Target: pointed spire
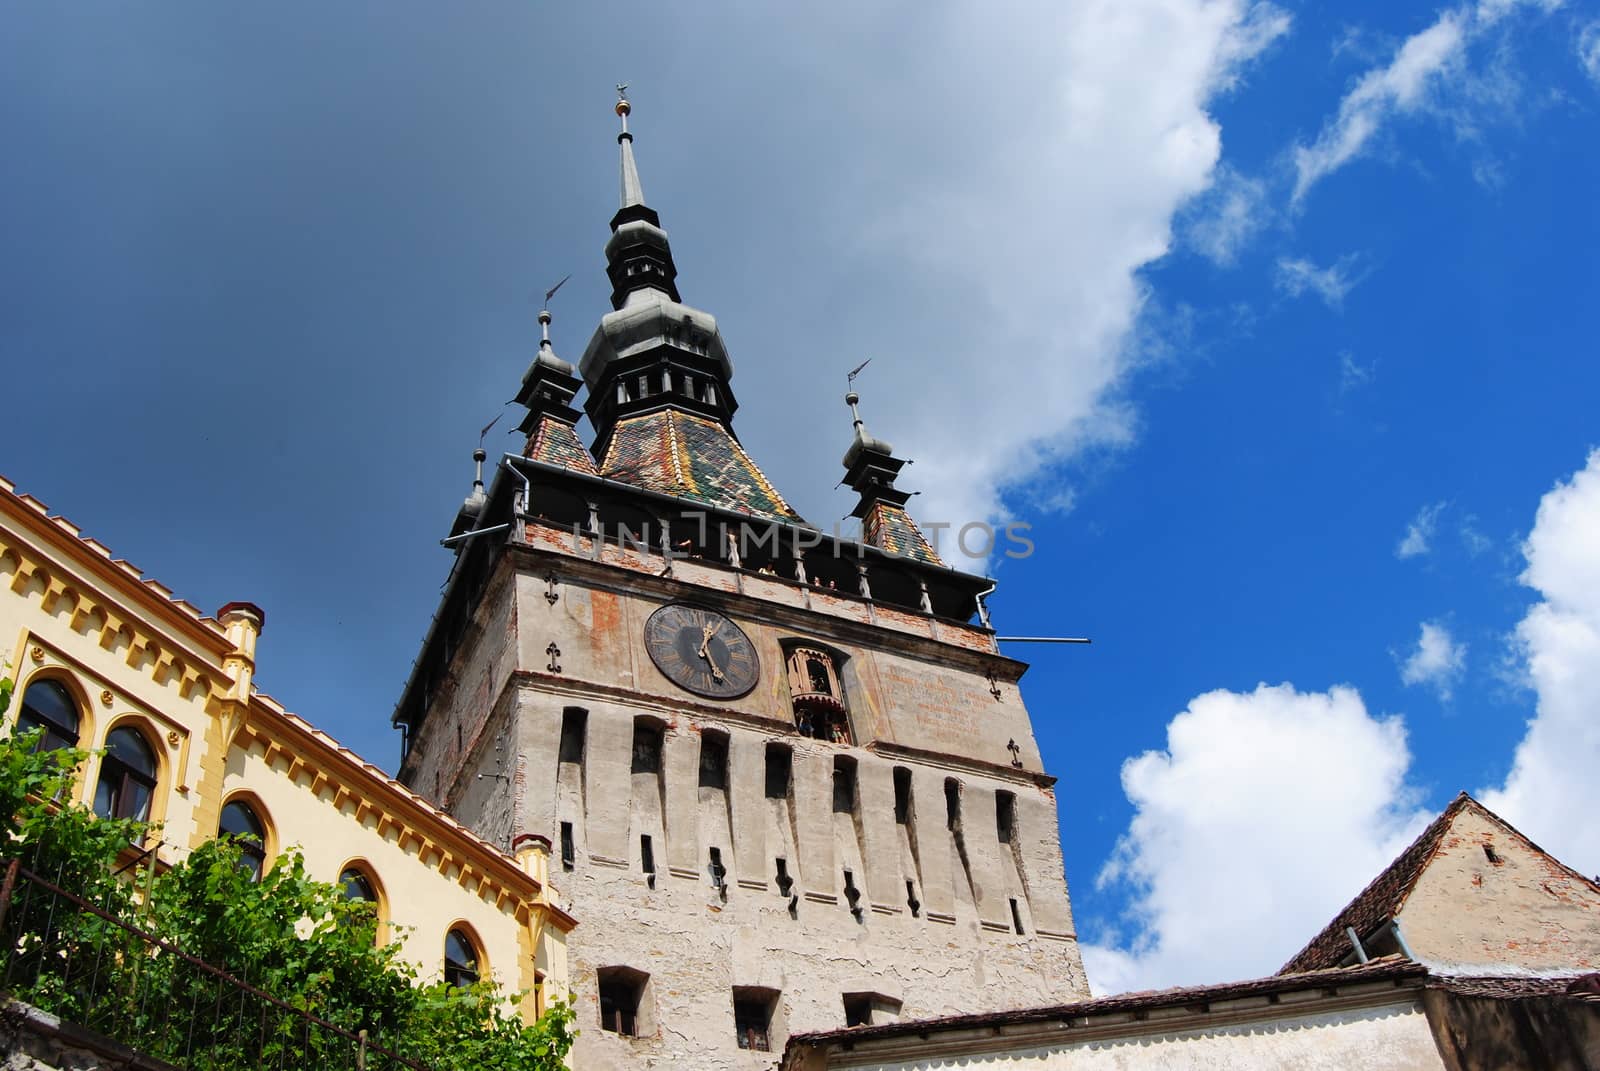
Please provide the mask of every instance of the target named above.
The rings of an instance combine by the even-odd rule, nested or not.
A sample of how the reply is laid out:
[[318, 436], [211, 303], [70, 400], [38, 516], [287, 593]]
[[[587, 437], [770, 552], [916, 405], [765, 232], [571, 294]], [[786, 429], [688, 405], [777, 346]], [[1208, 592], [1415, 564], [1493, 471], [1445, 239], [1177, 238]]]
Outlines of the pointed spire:
[[474, 529], [487, 501], [483, 478], [483, 464], [488, 455], [481, 445], [472, 453], [475, 466], [475, 476], [471, 491], [464, 500], [450, 531], [450, 536], [456, 536]]
[[[580, 414], [571, 404], [581, 385], [574, 366], [556, 355], [550, 337], [551, 314], [546, 307], [538, 315], [541, 331], [539, 350], [525, 375], [515, 402], [528, 408], [528, 413], [518, 429], [528, 436], [523, 455], [547, 463], [591, 473], [595, 472], [593, 460], [578, 438], [575, 427]], [[560, 287], [559, 283], [545, 294], [547, 302]]]
[[845, 482], [861, 496], [851, 515], [861, 519], [864, 541], [891, 553], [931, 564], [944, 564], [904, 508], [912, 493], [896, 489], [894, 480], [907, 462], [895, 456], [891, 444], [870, 434], [859, 412], [859, 395], [852, 390], [844, 398], [852, 413], [853, 439], [842, 461], [846, 470]]
[[675, 285], [676, 270], [666, 232], [661, 228], [659, 215], [645, 203], [633, 149], [633, 137], [627, 126], [632, 107], [625, 95], [626, 83], [617, 86], [619, 98], [614, 109], [623, 124], [618, 139], [620, 147], [620, 207], [610, 222], [612, 237], [606, 246], [607, 272], [613, 286], [612, 301], [614, 310], [642, 301], [681, 300]]
[[615, 110], [621, 121], [621, 130], [618, 136], [621, 158], [621, 182], [620, 209], [644, 205], [644, 197], [632, 147], [633, 138], [627, 127], [628, 116], [631, 112], [631, 105], [625, 95], [628, 86], [625, 82], [617, 85], [618, 98]]

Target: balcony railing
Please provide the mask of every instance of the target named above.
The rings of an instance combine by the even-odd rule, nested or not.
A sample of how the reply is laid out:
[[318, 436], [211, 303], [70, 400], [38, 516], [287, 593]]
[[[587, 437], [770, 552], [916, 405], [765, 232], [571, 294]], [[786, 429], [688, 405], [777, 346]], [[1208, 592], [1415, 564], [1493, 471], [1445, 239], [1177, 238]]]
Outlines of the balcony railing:
[[232, 974], [205, 962], [59, 885], [62, 875], [41, 876], [18, 858], [0, 861], [0, 992], [100, 1035], [139, 1053], [191, 1071], [350, 1069], [357, 1071], [429, 1071], [428, 1067], [373, 1041], [366, 1030], [351, 1031], [294, 1006]]

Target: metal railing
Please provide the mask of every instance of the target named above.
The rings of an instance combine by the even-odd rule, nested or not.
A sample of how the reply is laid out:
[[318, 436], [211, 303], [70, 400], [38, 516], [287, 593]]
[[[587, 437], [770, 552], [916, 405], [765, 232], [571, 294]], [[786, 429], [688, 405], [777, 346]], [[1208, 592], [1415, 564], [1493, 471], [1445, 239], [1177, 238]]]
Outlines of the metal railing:
[[14, 857], [4, 863], [0, 897], [0, 993], [98, 1033], [137, 1052], [192, 1071], [239, 1071], [349, 1068], [355, 1071], [429, 1071], [428, 1067], [373, 1041], [365, 1028], [352, 1031], [287, 1002], [137, 926], [61, 886], [60, 871], [48, 880]]

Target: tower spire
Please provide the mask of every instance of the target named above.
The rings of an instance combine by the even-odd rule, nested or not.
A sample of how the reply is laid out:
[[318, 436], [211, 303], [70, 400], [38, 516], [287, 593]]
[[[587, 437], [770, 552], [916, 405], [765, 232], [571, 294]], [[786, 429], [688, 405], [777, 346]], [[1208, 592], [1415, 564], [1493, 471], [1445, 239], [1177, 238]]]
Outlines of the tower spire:
[[627, 83], [619, 83], [616, 87], [619, 98], [614, 108], [621, 121], [621, 130], [618, 136], [620, 150], [621, 174], [620, 210], [644, 205], [644, 198], [632, 147], [633, 138], [628, 129], [628, 117], [631, 112], [631, 104], [626, 97]]
[[714, 316], [683, 303], [676, 285], [676, 270], [668, 237], [655, 210], [644, 202], [628, 124], [633, 110], [625, 85], [619, 85], [614, 110], [620, 120], [621, 206], [611, 220], [605, 255], [613, 310], [603, 316], [578, 365], [588, 390], [583, 404], [595, 433], [590, 451], [602, 475], [641, 486], [772, 518], [795, 519], [796, 515], [739, 444], [730, 423], [738, 405], [730, 385], [734, 369]]
[[627, 128], [632, 106], [626, 95], [627, 83], [617, 85], [618, 97], [614, 109], [621, 122], [621, 130], [617, 136], [620, 148], [620, 206], [610, 223], [612, 236], [606, 247], [607, 273], [613, 285], [612, 304], [618, 310], [641, 301], [680, 300], [675, 284], [676, 270], [666, 232], [661, 228], [659, 215], [645, 203], [633, 149], [633, 135]]

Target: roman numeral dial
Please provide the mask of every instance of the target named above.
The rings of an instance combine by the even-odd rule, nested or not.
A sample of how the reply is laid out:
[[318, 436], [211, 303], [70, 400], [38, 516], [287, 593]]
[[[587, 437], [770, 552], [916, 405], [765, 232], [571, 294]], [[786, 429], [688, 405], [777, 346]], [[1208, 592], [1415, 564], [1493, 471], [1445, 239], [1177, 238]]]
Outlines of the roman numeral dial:
[[727, 699], [745, 695], [759, 680], [759, 658], [748, 636], [729, 619], [715, 611], [685, 604], [668, 604], [655, 611], [645, 623], [644, 637], [647, 650], [656, 667], [671, 681], [694, 694], [710, 698]]

